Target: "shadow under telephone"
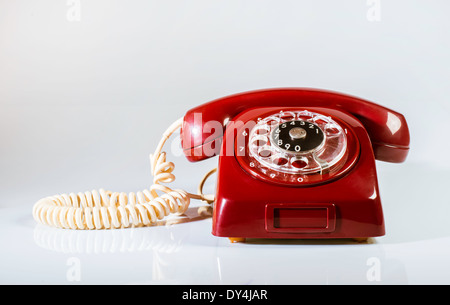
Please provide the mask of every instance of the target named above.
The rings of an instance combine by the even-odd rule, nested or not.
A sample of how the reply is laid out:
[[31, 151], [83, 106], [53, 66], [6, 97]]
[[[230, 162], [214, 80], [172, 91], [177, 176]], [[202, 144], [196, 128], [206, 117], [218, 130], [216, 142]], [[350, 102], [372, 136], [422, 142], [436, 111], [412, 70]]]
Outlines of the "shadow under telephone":
[[[190, 110], [167, 129], [151, 158], [153, 185], [148, 189], [130, 194], [101, 190], [50, 196], [40, 200], [33, 206], [33, 216], [40, 223], [67, 229], [109, 229], [151, 225], [172, 213], [183, 213], [188, 207], [191, 199], [204, 200], [213, 205], [213, 235], [237, 241], [247, 238], [278, 238], [282, 239], [365, 238], [385, 235], [385, 229], [376, 173], [375, 160], [400, 163], [407, 158], [410, 140], [408, 126], [403, 115], [384, 107], [362, 99], [339, 93], [315, 89], [293, 88], [280, 88], [239, 93], [203, 104]], [[162, 149], [168, 138], [179, 128], [183, 151], [189, 161], [195, 162], [219, 155], [218, 167], [204, 176], [198, 195], [163, 185], [174, 180], [174, 164], [166, 160], [166, 154]], [[215, 195], [203, 195], [201, 189], [206, 178], [217, 170], [217, 181]]]

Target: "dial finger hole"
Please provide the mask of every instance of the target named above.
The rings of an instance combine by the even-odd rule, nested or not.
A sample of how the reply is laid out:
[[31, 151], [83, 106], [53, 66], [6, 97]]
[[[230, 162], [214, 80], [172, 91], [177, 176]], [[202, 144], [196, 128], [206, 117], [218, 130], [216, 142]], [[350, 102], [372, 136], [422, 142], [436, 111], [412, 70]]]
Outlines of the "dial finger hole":
[[258, 156], [262, 157], [263, 158], [267, 158], [273, 155], [273, 151], [271, 147], [267, 145], [263, 146], [258, 149]]
[[330, 123], [324, 119], [319, 117], [319, 118], [314, 119], [314, 123], [321, 125], [324, 125]]
[[270, 129], [270, 127], [266, 125], [262, 125], [264, 126], [258, 126], [256, 130], [255, 129], [255, 134], [260, 135], [265, 135], [269, 133]]
[[311, 119], [313, 118], [313, 114], [309, 112], [305, 111], [303, 111], [298, 113], [298, 119], [306, 121]]
[[305, 168], [308, 164], [307, 159], [305, 158], [292, 158], [291, 161], [291, 166], [295, 168], [300, 169]]
[[336, 135], [340, 133], [339, 127], [338, 129], [336, 126], [332, 125], [328, 125], [325, 129], [325, 130], [328, 136], [329, 135]]
[[279, 154], [272, 156], [272, 160], [273, 164], [280, 166], [286, 165], [289, 161], [285, 156]]
[[267, 136], [263, 136], [259, 135], [252, 138], [252, 144], [258, 146], [263, 146], [267, 144], [268, 142], [268, 138]]
[[291, 112], [282, 112], [281, 114], [280, 112], [280, 117], [282, 121], [290, 121], [295, 119], [296, 117], [295, 113]]
[[266, 125], [265, 127], [267, 127], [269, 129], [274, 126], [278, 125], [280, 121], [280, 118], [273, 116], [268, 117], [265, 121]]

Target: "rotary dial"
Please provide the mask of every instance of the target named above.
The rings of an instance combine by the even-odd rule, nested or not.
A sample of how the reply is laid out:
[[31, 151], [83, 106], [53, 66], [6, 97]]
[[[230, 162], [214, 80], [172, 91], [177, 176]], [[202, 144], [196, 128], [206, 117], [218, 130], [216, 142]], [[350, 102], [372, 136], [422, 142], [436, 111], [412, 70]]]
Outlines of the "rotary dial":
[[300, 182], [304, 180], [300, 175], [319, 174], [324, 174], [335, 168], [345, 154], [347, 141], [346, 134], [342, 127], [330, 117], [304, 110], [305, 111], [288, 111], [270, 115], [259, 120], [255, 127], [250, 131], [248, 150], [255, 169], [273, 178], [281, 173], [289, 173], [296, 176], [290, 177]]

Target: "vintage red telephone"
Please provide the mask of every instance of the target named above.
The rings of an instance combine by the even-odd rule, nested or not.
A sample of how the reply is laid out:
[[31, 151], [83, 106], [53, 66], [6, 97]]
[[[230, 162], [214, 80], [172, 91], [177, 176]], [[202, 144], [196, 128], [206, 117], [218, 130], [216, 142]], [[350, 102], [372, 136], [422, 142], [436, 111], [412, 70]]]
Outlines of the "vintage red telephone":
[[[371, 102], [347, 95], [315, 89], [282, 88], [253, 91], [225, 97], [199, 106], [190, 110], [167, 130], [151, 158], [152, 170], [154, 177], [153, 185], [147, 190], [128, 194], [101, 190], [82, 193], [56, 195], [42, 199], [35, 204], [33, 214], [37, 221], [57, 227], [77, 229], [95, 229], [150, 225], [171, 213], [184, 213], [192, 198], [214, 202], [212, 234], [236, 240], [251, 238], [363, 238], [385, 235], [384, 220], [378, 187], [375, 160], [399, 163], [406, 159], [409, 149], [409, 133], [406, 121], [401, 114]], [[173, 189], [161, 184], [174, 181], [173, 163], [166, 161], [166, 155], [162, 148], [167, 139], [179, 127], [182, 147], [187, 159], [194, 163], [219, 154], [216, 191], [214, 199], [202, 194], [201, 187], [198, 195]]]

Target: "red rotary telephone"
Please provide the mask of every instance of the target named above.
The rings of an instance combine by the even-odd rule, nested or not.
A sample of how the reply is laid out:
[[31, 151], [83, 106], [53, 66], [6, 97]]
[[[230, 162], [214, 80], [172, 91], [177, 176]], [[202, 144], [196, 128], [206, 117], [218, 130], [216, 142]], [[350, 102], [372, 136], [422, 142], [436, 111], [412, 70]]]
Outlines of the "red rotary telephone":
[[321, 90], [288, 88], [254, 91], [225, 97], [199, 106], [188, 111], [184, 117], [181, 135], [183, 150], [190, 161], [199, 161], [218, 154], [219, 160], [212, 233], [217, 236], [229, 237], [238, 240], [245, 238], [365, 238], [385, 235], [383, 214], [378, 187], [375, 160], [399, 163], [404, 161], [408, 154], [410, 138], [406, 120], [401, 114], [371, 102], [350, 96]]
[[111, 229], [155, 224], [170, 213], [184, 213], [191, 199], [210, 200], [202, 194], [191, 194], [181, 190], [173, 190], [161, 184], [175, 180], [173, 163], [167, 161], [162, 147], [174, 130], [181, 127], [180, 133], [183, 151], [188, 159], [193, 162], [219, 155], [212, 233], [217, 236], [228, 237], [234, 241], [249, 238], [362, 238], [385, 235], [384, 222], [378, 187], [375, 160], [399, 163], [406, 159], [409, 149], [409, 131], [404, 117], [395, 111], [355, 97], [337, 93], [312, 89], [288, 88], [253, 91], [225, 97], [196, 107], [169, 127], [151, 158], [153, 186], [141, 192], [127, 194], [102, 190], [58, 195], [41, 199], [33, 206], [33, 216], [40, 223], [67, 229]]

